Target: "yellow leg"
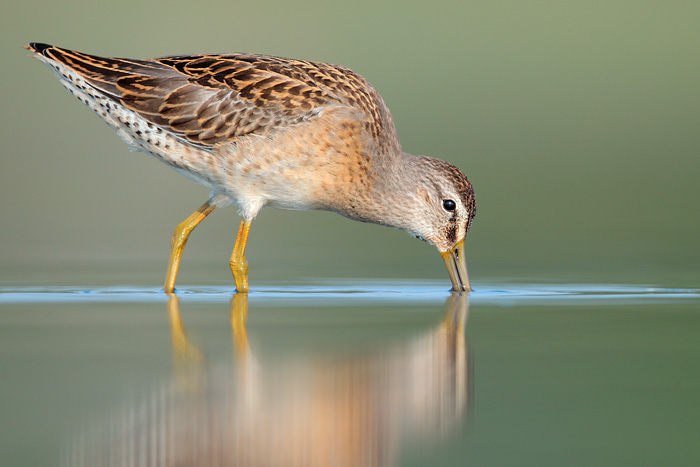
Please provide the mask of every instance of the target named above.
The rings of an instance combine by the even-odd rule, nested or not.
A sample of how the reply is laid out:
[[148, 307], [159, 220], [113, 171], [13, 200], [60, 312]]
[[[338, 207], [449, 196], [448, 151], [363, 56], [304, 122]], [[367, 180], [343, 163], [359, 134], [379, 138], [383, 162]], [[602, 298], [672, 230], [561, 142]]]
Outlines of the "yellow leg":
[[245, 258], [245, 250], [251, 223], [251, 221], [242, 220], [238, 233], [236, 241], [230, 261], [230, 265], [236, 286], [237, 292], [244, 293], [249, 293], [248, 280], [248, 264]]
[[209, 200], [196, 211], [180, 224], [176, 228], [174, 232], [171, 244], [171, 252], [164, 289], [166, 293], [173, 293], [175, 282], [183, 250], [192, 231], [202, 220], [214, 210], [214, 207]]

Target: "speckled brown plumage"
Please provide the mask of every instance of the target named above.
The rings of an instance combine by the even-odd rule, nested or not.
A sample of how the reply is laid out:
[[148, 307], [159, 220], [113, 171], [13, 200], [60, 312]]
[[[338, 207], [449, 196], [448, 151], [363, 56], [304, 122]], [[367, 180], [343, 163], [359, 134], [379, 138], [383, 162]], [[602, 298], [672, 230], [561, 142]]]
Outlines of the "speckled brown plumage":
[[150, 60], [134, 60], [105, 58], [49, 46], [42, 49], [42, 45], [35, 44], [34, 50], [44, 57], [66, 65], [82, 75], [87, 82], [115, 101], [136, 112], [146, 120], [187, 138], [189, 142], [205, 147], [211, 147], [218, 143], [248, 134], [266, 134], [275, 128], [308, 120], [322, 108], [335, 104], [346, 105], [360, 110], [365, 116], [371, 135], [379, 141], [384, 127], [393, 127], [388, 110], [380, 97], [364, 78], [341, 66], [260, 55], [242, 54], [215, 55], [211, 54], [164, 57]]
[[[210, 200], [182, 225], [182, 247], [192, 229], [215, 207], [236, 203], [247, 226], [239, 256], [231, 261], [239, 290], [247, 287], [247, 266], [243, 254], [249, 223], [265, 205], [286, 209], [317, 209], [334, 211], [353, 219], [398, 227], [435, 245], [444, 256], [462, 243], [476, 211], [472, 186], [459, 168], [438, 159], [403, 153], [388, 108], [374, 88], [361, 76], [342, 66], [261, 55], [241, 54], [209, 54], [174, 56], [145, 60], [105, 58], [32, 42], [27, 48], [54, 70], [65, 87], [106, 121], [130, 147], [146, 152], [213, 191]], [[168, 281], [172, 285], [179, 261], [174, 240]], [[459, 201], [451, 213], [442, 204], [445, 199]], [[238, 276], [246, 276], [246, 285], [242, 288]], [[455, 288], [459, 287], [449, 269]]]

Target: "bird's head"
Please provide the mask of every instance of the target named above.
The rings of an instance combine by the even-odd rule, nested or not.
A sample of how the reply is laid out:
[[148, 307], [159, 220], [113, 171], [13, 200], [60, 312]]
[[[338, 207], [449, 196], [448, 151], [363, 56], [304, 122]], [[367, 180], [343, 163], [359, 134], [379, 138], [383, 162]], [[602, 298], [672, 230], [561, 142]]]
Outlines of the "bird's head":
[[473, 188], [467, 177], [455, 166], [442, 160], [426, 157], [419, 157], [417, 177], [419, 181], [414, 188], [415, 203], [413, 207], [412, 226], [407, 230], [415, 236], [432, 244], [438, 249], [446, 264], [454, 290], [458, 292], [471, 290], [464, 252], [464, 241], [476, 213], [476, 203]]

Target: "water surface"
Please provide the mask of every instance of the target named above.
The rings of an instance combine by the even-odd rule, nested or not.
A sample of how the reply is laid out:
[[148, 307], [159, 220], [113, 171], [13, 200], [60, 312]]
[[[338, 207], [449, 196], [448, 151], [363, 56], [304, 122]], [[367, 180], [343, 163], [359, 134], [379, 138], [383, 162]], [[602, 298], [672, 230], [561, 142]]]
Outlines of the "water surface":
[[468, 296], [448, 294], [444, 282], [406, 281], [328, 281], [309, 284], [270, 283], [257, 285], [248, 297], [232, 294], [230, 287], [181, 286], [176, 296], [167, 296], [155, 287], [105, 287], [10, 285], [0, 287], [0, 358], [4, 436], [0, 442], [0, 456], [11, 465], [151, 465], [181, 463], [265, 465], [696, 465], [700, 460], [697, 395], [700, 391], [700, 291], [633, 284], [565, 284], [493, 281], [475, 282], [476, 291]]

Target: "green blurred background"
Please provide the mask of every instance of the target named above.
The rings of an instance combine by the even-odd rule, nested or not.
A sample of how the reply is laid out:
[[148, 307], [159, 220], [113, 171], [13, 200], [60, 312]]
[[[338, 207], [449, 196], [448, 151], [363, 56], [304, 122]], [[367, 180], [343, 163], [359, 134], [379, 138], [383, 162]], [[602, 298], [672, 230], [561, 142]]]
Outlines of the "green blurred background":
[[[443, 158], [458, 165], [472, 179], [478, 199], [478, 214], [467, 242], [471, 278], [515, 277], [554, 280], [630, 281], [695, 286], [700, 278], [700, 27], [700, 3], [691, 1], [640, 1], [318, 2], [144, 1], [31, 3], [5, 0], [2, 7], [1, 66], [0, 280], [111, 282], [108, 271], [125, 270], [119, 281], [161, 284], [173, 228], [206, 199], [207, 191], [141, 153], [132, 153], [106, 125], [63, 89], [48, 68], [29, 58], [20, 46], [38, 40], [99, 55], [140, 58], [196, 52], [255, 52], [343, 64], [362, 74], [378, 89], [391, 109], [405, 151]], [[264, 211], [254, 223], [248, 252], [252, 282], [323, 277], [416, 277], [448, 280], [441, 259], [431, 247], [395, 230], [352, 222], [334, 214]], [[232, 283], [227, 264], [238, 224], [236, 210], [229, 208], [216, 212], [193, 233], [184, 257], [179, 283]]]

